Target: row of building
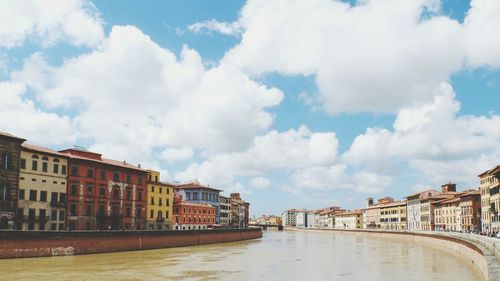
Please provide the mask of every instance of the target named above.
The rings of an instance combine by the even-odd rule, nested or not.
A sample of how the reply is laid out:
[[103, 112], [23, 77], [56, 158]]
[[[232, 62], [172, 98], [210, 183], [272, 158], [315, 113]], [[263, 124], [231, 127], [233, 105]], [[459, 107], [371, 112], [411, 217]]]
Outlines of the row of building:
[[160, 181], [160, 172], [144, 169], [139, 165], [104, 158], [101, 154], [78, 147], [57, 151], [27, 143], [25, 139], [6, 133], [0, 132], [0, 229], [33, 230], [165, 230], [169, 229], [184, 230], [222, 227], [243, 228], [248, 226], [249, 203], [242, 200], [238, 193], [233, 193], [228, 197], [221, 195], [221, 190], [195, 181], [182, 184], [176, 184]]
[[440, 191], [431, 189], [413, 194], [397, 201], [390, 197], [384, 197], [375, 202], [372, 197], [367, 199], [367, 207], [350, 211], [344, 210], [339, 207], [331, 207], [318, 210], [304, 210], [292, 209], [282, 212], [282, 219], [283, 225], [305, 228], [367, 229], [396, 230], [425, 231], [441, 230], [446, 231], [472, 232], [488, 234], [500, 232], [500, 195], [499, 191], [500, 183], [500, 165], [497, 166], [480, 174], [480, 187], [476, 189], [470, 189], [458, 192], [455, 184], [450, 183], [442, 185]]

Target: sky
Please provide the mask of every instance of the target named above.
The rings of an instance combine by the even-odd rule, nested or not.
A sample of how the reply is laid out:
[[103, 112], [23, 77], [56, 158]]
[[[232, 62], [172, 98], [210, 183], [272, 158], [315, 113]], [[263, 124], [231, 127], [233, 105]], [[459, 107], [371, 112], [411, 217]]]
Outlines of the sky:
[[42, 0], [0, 1], [0, 129], [25, 138], [32, 143], [60, 150], [77, 144], [111, 159], [123, 160], [161, 171], [163, 180], [174, 182], [196, 180], [223, 190], [225, 194], [238, 191], [251, 205], [251, 215], [278, 214], [289, 208], [315, 209], [330, 206], [339, 206], [348, 209], [364, 207], [366, 197], [401, 199], [410, 194], [454, 182], [460, 190], [479, 187], [478, 174], [500, 163], [500, 0], [360, 0], [356, 1], [324, 0], [126, 1]]

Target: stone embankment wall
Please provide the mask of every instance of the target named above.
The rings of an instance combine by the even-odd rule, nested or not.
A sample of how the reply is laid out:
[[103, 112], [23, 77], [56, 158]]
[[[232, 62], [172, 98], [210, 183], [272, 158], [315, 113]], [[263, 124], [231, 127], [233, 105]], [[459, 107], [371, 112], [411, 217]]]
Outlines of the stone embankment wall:
[[239, 241], [263, 237], [260, 229], [229, 229], [227, 230], [167, 231], [131, 231], [73, 232], [37, 232], [15, 231], [6, 231], [0, 232], [0, 259], [54, 256], [76, 255], [141, 250], [200, 245], [218, 243]]
[[331, 229], [329, 230], [350, 235], [356, 235], [383, 238], [386, 239], [396, 239], [421, 244], [429, 245], [429, 246], [451, 252], [457, 255], [471, 263], [477, 268], [485, 280], [499, 280], [496, 272], [492, 272], [492, 268], [498, 264], [498, 261], [493, 261], [487, 257], [489, 255], [483, 251], [483, 247], [479, 246], [475, 243], [469, 242], [467, 239], [449, 235], [437, 233], [404, 232], [386, 231], [355, 230]]

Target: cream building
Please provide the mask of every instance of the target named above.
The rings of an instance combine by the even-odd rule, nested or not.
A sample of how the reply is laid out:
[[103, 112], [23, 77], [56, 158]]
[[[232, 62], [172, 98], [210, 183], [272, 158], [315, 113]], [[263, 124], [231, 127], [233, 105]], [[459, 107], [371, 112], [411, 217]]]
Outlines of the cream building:
[[22, 230], [65, 230], [66, 210], [67, 170], [68, 164], [67, 157], [63, 154], [51, 150], [47, 148], [24, 143], [21, 148], [20, 171], [19, 197], [17, 215], [17, 229]]
[[481, 203], [482, 232], [487, 233], [496, 232], [500, 230], [500, 216], [499, 212], [500, 206], [500, 195], [499, 191], [500, 185], [499, 181], [500, 175], [500, 165], [497, 166], [489, 170], [484, 172], [479, 175], [480, 181]]
[[220, 207], [220, 223], [221, 227], [226, 228], [230, 226], [232, 214], [231, 216], [231, 199], [228, 197], [224, 197], [226, 196], [219, 195]]
[[406, 210], [406, 204], [407, 204], [406, 200], [401, 200], [403, 201], [399, 201], [382, 205], [380, 208], [380, 221], [381, 229], [390, 230], [406, 230], [406, 217], [407, 219]]
[[435, 230], [442, 231], [460, 231], [460, 206], [459, 208], [460, 198], [457, 196], [445, 199], [435, 202], [434, 210], [435, 222]]
[[432, 189], [410, 195], [406, 197], [407, 203], [407, 229], [411, 231], [416, 231], [423, 230], [422, 223], [422, 217], [423, 209], [422, 201], [426, 199], [439, 193], [438, 191]]
[[346, 212], [336, 214], [335, 219], [335, 229], [358, 229], [362, 228], [363, 222], [362, 213], [359, 209], [354, 211]]

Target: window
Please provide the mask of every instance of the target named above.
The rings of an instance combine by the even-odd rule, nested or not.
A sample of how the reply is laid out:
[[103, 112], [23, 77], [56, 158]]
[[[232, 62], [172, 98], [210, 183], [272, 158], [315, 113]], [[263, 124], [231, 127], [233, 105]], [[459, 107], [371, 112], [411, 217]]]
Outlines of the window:
[[152, 198], [151, 196], [150, 203], [152, 205], [156, 204], [153, 202], [155, 201], [153, 196]]
[[163, 189], [162, 191], [162, 187], [159, 187], [159, 193], [162, 193]]
[[169, 206], [169, 199], [166, 199], [166, 206]]
[[130, 183], [131, 179], [131, 178], [130, 174], [127, 174], [126, 177], [126, 182], [129, 183]]
[[57, 230], [57, 224], [55, 223], [51, 223], [51, 229], [52, 231]]
[[38, 162], [37, 160], [32, 160], [32, 169], [33, 171], [37, 171], [38, 170], [37, 166]]
[[140, 176], [138, 178], [138, 184], [142, 184], [143, 180], [143, 178], [144, 177]]
[[10, 196], [10, 191], [7, 185], [7, 183], [0, 183], [0, 200], [9, 200]]
[[101, 185], [99, 189], [99, 197], [103, 198], [105, 197], [106, 189], [105, 191], [105, 186]]
[[106, 178], [106, 171], [104, 169], [100, 169], [99, 173], [100, 171], [100, 178], [101, 180], [105, 180]]
[[25, 198], [25, 190], [23, 189], [19, 189], [19, 195], [18, 193], [19, 200], [24, 200]]
[[142, 201], [142, 191], [139, 190], [137, 196], [137, 200]]
[[65, 218], [65, 210], [60, 210], [59, 213], [59, 220], [64, 220]]
[[131, 207], [129, 206], [127, 206], [126, 211], [126, 217], [131, 217]]
[[87, 170], [87, 177], [90, 178], [94, 178], [94, 168], [90, 167], [88, 167]]
[[120, 189], [117, 187], [116, 186], [113, 190], [113, 198], [118, 199], [119, 197]]
[[105, 207], [104, 205], [100, 205], [99, 208], [99, 215], [104, 216], [105, 214]]
[[154, 218], [154, 210], [150, 210], [150, 218]]
[[142, 208], [140, 207], [137, 208], [137, 212], [136, 216], [137, 218], [141, 218], [142, 214]]
[[76, 204], [71, 204], [70, 207], [70, 214], [68, 215], [72, 216], [76, 216], [77, 214], [76, 208]]
[[86, 216], [92, 216], [92, 205], [87, 205], [86, 208]]
[[42, 172], [47, 172], [48, 170], [48, 163], [46, 162], [42, 162]]
[[57, 221], [57, 212], [56, 210], [52, 210], [51, 213], [51, 220], [56, 221]]
[[5, 170], [9, 170], [10, 169], [11, 161], [11, 156], [9, 152], [4, 151], [2, 154], [0, 161], [1, 164], [1, 168]]
[[162, 211], [160, 209], [158, 212], [158, 219], [160, 219], [160, 221], [163, 217]]
[[131, 200], [132, 198], [131, 199], [132, 195], [132, 191], [131, 190], [127, 190], [126, 197], [127, 200]]
[[71, 186], [71, 195], [78, 195], [78, 184], [76, 183], [72, 183]]
[[159, 206], [162, 206], [162, 198], [159, 198]]
[[39, 220], [41, 225], [43, 221], [43, 224], [46, 220], [46, 210], [44, 209], [40, 209], [39, 212]]
[[47, 202], [47, 191], [41, 191], [40, 194], [40, 202]]
[[165, 216], [168, 220], [169, 215], [169, 211], [166, 211], [166, 214]]
[[119, 181], [119, 176], [120, 176], [119, 172], [114, 172], [113, 175], [113, 181], [115, 181], [115, 182]]
[[94, 193], [93, 188], [94, 190], [94, 185], [92, 184], [87, 184], [87, 193], [88, 195], [92, 195]]
[[72, 166], [71, 169], [71, 175], [74, 176], [78, 176], [78, 167], [76, 166]]
[[35, 190], [30, 190], [29, 200], [32, 201], [36, 201], [37, 199], [37, 191]]
[[155, 192], [155, 186], [151, 186], [151, 192]]
[[54, 163], [53, 166], [53, 173], [57, 173], [55, 174], [59, 173], [59, 164]]
[[21, 158], [20, 161], [20, 168], [22, 169], [26, 169], [26, 159]]
[[61, 174], [66, 175], [66, 165], [62, 165], [61, 168]]
[[59, 202], [62, 204], [66, 204], [66, 194], [64, 193], [60, 193], [59, 195], [60, 199], [59, 197]]
[[170, 189], [168, 188], [166, 188], [166, 193], [169, 194]]
[[155, 175], [155, 182], [158, 182], [158, 177], [159, 176]]

